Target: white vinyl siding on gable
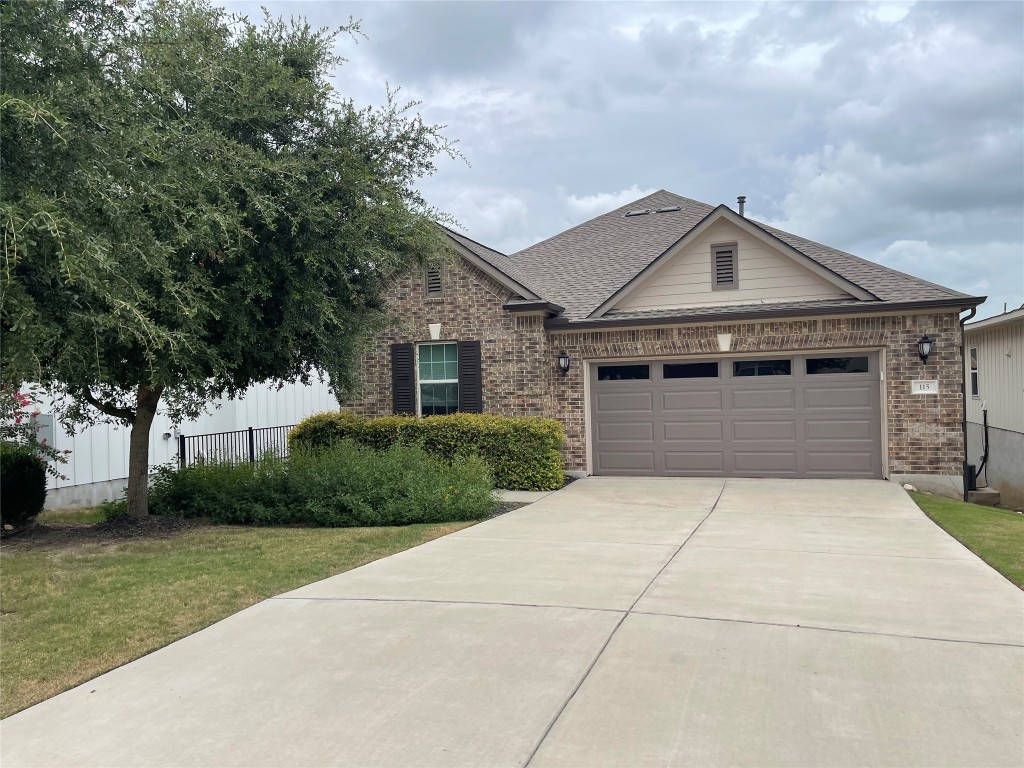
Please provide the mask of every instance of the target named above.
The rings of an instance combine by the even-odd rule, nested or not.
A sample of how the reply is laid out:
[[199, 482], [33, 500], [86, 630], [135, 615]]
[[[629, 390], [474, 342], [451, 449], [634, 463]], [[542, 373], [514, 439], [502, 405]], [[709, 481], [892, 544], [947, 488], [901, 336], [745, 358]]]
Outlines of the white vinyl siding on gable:
[[[728, 222], [722, 221], [710, 227], [696, 240], [671, 257], [617, 304], [612, 311], [628, 311], [690, 307], [694, 306], [815, 300], [835, 298], [850, 298], [847, 294], [786, 255]], [[713, 284], [713, 245], [736, 242], [738, 287], [725, 291], [715, 290]]]

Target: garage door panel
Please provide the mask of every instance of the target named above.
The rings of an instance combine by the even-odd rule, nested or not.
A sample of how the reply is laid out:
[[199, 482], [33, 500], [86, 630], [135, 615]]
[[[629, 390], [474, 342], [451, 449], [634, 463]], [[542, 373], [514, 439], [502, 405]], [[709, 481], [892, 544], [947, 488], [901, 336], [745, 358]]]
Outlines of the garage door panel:
[[[791, 388], [770, 389], [766, 388], [750, 389], [741, 389], [737, 388], [732, 391], [731, 405], [733, 411], [743, 411], [748, 410], [752, 411], [773, 409], [794, 410], [796, 406], [795, 390]], [[733, 385], [738, 387], [743, 385]]]
[[600, 465], [603, 470], [624, 470], [653, 472], [655, 468], [655, 453], [651, 451], [612, 451], [603, 451], [600, 456]]
[[879, 429], [877, 423], [870, 419], [823, 420], [815, 419], [807, 419], [805, 427], [805, 436], [808, 441], [826, 441], [873, 440], [873, 434]]
[[664, 452], [665, 460], [665, 470], [671, 472], [716, 473], [725, 473], [725, 458], [723, 452], [708, 451], [704, 452], [698, 451], [679, 452], [675, 451], [668, 451]]
[[621, 392], [601, 393], [597, 394], [598, 408], [601, 413], [628, 412], [637, 412], [654, 413], [654, 399], [653, 392]]
[[[718, 358], [715, 364], [722, 378], [663, 377], [661, 361], [635, 360], [635, 364], [653, 372], [651, 380], [599, 380], [592, 365], [590, 384], [591, 450], [594, 471], [599, 474], [752, 477], [880, 477], [882, 473], [881, 432], [881, 388], [877, 353], [868, 353], [870, 373], [849, 374], [831, 369], [827, 375], [807, 375], [806, 355], [778, 355], [791, 365], [792, 375], [777, 375], [778, 367], [754, 365], [752, 375], [731, 376], [734, 364], [745, 358]], [[690, 357], [686, 373], [710, 363]]]
[[[661, 392], [661, 401], [662, 411], [666, 413], [674, 411], [684, 412], [691, 411], [721, 411], [723, 407], [723, 392], [719, 390], [695, 390], [693, 391], [667, 391]], [[669, 385], [666, 381], [664, 385]]]
[[732, 434], [733, 440], [743, 441], [748, 440], [779, 440], [792, 441], [796, 439], [796, 423], [791, 420], [780, 421], [776, 420], [744, 420], [732, 422]]
[[837, 476], [858, 475], [872, 471], [873, 457], [872, 451], [869, 449], [861, 451], [835, 452], [809, 452], [807, 458], [807, 466], [808, 474], [815, 474], [821, 476]]
[[597, 439], [603, 441], [633, 441], [654, 442], [654, 424], [650, 421], [643, 422], [601, 422], [597, 424]]
[[719, 442], [724, 441], [722, 421], [706, 422], [671, 422], [665, 421], [663, 435], [665, 441], [682, 440], [698, 441], [709, 440]]
[[861, 409], [870, 407], [872, 398], [872, 390], [876, 390], [876, 387], [863, 385], [852, 387], [808, 387], [805, 391], [804, 406], [806, 410], [823, 409]]
[[795, 475], [797, 471], [797, 453], [793, 451], [753, 451], [733, 450], [735, 468], [738, 473], [777, 474], [784, 474]]

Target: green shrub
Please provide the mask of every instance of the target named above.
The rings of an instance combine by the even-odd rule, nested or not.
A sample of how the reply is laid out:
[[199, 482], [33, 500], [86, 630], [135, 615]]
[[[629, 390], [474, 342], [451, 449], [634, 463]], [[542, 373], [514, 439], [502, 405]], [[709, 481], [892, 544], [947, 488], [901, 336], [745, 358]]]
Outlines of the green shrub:
[[17, 529], [32, 521], [43, 509], [47, 492], [46, 483], [46, 464], [26, 447], [0, 442], [0, 525], [10, 525]]
[[418, 445], [432, 455], [450, 462], [474, 454], [490, 469], [497, 487], [513, 490], [556, 490], [562, 486], [564, 478], [561, 450], [564, 442], [564, 428], [557, 420], [535, 417], [506, 417], [488, 414], [458, 414], [420, 418], [405, 416], [367, 418], [345, 411], [317, 414], [306, 419], [290, 431], [289, 440], [292, 450], [322, 450], [345, 439], [381, 451], [395, 445]]
[[394, 446], [381, 452], [343, 440], [323, 450], [314, 452], [297, 449], [290, 459], [267, 458], [253, 464], [202, 463], [179, 470], [169, 467], [160, 469], [150, 491], [150, 506], [152, 513], [207, 517], [218, 523], [241, 524], [300, 524], [341, 527], [354, 526], [395, 525], [479, 519], [494, 510], [493, 485], [485, 464], [471, 456], [449, 464], [414, 446]]

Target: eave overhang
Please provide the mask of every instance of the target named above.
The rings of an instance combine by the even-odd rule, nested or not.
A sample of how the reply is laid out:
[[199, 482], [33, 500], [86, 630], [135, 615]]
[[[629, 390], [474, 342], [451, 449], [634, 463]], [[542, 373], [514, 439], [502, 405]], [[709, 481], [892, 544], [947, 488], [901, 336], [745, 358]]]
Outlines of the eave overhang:
[[559, 315], [564, 311], [564, 307], [557, 304], [540, 299], [536, 300], [513, 300], [503, 305], [503, 309], [514, 314], [528, 314], [543, 313], [549, 316], [555, 316]]
[[898, 314], [932, 309], [960, 312], [980, 305], [988, 297], [951, 297], [950, 299], [901, 302], [883, 302], [843, 303], [830, 307], [823, 306], [809, 307], [759, 307], [754, 310], [724, 307], [721, 312], [694, 314], [681, 311], [677, 314], [653, 316], [606, 315], [600, 318], [590, 318], [572, 320], [562, 317], [555, 317], [545, 321], [545, 329], [552, 331], [597, 330], [604, 328], [626, 328], [657, 327], [673, 325], [713, 325], [730, 322], [789, 319], [867, 314]]

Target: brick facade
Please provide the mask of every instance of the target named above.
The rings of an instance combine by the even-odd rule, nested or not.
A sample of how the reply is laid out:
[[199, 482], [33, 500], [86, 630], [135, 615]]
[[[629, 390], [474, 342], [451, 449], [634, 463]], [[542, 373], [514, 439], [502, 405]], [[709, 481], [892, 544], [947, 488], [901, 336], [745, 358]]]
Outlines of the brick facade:
[[[960, 475], [963, 454], [960, 337], [960, 328], [956, 312], [674, 326], [655, 328], [545, 332], [540, 316], [517, 317], [502, 308], [512, 293], [467, 263], [450, 263], [445, 268], [445, 295], [440, 298], [425, 298], [422, 274], [410, 276], [396, 285], [389, 299], [400, 326], [376, 337], [362, 363], [363, 388], [346, 407], [368, 416], [391, 414], [390, 343], [430, 341], [428, 323], [441, 323], [441, 340], [480, 340], [483, 348], [484, 411], [506, 415], [537, 415], [557, 417], [567, 427], [566, 469], [586, 470], [584, 362], [598, 359], [718, 354], [717, 333], [733, 334], [731, 354], [838, 349], [884, 349], [886, 408], [883, 420], [890, 474]], [[911, 380], [938, 379], [940, 390], [937, 396], [910, 395]], [[936, 351], [923, 366], [917, 354], [917, 341], [925, 333], [936, 341]], [[557, 370], [556, 356], [565, 350], [573, 361], [569, 373], [563, 376]]]
[[509, 290], [467, 263], [447, 262], [443, 271], [443, 297], [429, 299], [425, 296], [424, 275], [419, 273], [406, 277], [394, 286], [388, 297], [389, 308], [398, 320], [395, 327], [374, 337], [361, 363], [361, 388], [343, 407], [368, 416], [389, 415], [392, 411], [390, 345], [394, 343], [414, 343], [431, 341], [428, 324], [440, 323], [440, 341], [480, 340], [481, 344], [484, 412], [513, 416], [549, 414], [551, 409], [551, 385], [558, 366], [550, 354], [541, 316], [516, 317], [501, 307], [513, 296]]

